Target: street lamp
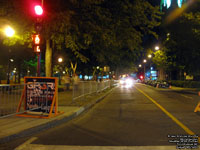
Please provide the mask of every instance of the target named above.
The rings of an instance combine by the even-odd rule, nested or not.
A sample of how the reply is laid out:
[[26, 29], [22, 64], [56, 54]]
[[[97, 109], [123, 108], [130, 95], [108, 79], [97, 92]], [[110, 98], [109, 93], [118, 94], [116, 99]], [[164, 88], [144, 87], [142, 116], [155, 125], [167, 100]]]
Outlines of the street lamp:
[[156, 51], [160, 49], [159, 46], [155, 46], [155, 49]]
[[145, 79], [145, 63], [148, 61], [145, 59], [143, 60], [144, 66], [144, 81]]
[[[59, 68], [59, 85], [61, 85], [61, 70]], [[58, 60], [59, 63], [62, 63], [63, 62], [63, 58], [61, 57], [59, 57]]]
[[15, 33], [14, 29], [12, 27], [8, 26], [7, 26], [4, 31], [4, 32], [7, 37], [12, 37]]
[[63, 60], [60, 56], [58, 59], [59, 64], [60, 63], [64, 62], [63, 61]]
[[[150, 80], [151, 78], [151, 60], [149, 62], [149, 67], [150, 69], [149, 68], [150, 72]], [[150, 55], [149, 53], [148, 57], [150, 60], [152, 57], [151, 53]]]
[[148, 58], [152, 58], [152, 55], [150, 54], [149, 53]]
[[[5, 36], [6, 35], [8, 37], [13, 37], [15, 33], [14, 29], [12, 27], [8, 26], [4, 29]], [[9, 48], [9, 52], [8, 56], [9, 54], [8, 62], [8, 66], [7, 79], [7, 84], [10, 84], [10, 62], [13, 62], [15, 60], [11, 59], [10, 58], [10, 54], [11, 50]]]

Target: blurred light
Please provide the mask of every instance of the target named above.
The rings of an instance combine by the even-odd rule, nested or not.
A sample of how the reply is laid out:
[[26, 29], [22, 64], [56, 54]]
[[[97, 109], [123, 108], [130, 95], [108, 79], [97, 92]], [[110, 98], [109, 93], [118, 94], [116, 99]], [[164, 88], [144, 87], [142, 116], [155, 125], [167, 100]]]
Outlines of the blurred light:
[[56, 73], [57, 75], [58, 71], [56, 71]]
[[144, 59], [143, 62], [146, 63], [147, 61], [148, 60]]
[[58, 58], [58, 62], [60, 63], [64, 61], [63, 60], [60, 56], [60, 58]]
[[79, 78], [82, 79], [84, 77], [81, 75], [79, 75]]
[[26, 71], [29, 73], [30, 73], [30, 70]]
[[141, 74], [140, 79], [142, 80], [144, 78]]
[[42, 15], [43, 13], [43, 8], [39, 5], [37, 5], [34, 7], [36, 15]]
[[151, 67], [151, 70], [153, 70], [153, 67]]
[[11, 37], [13, 36], [15, 32], [14, 29], [9, 26], [6, 27], [4, 33], [5, 31], [6, 36]]
[[16, 73], [16, 70], [13, 70], [13, 73]]
[[124, 80], [120, 80], [120, 84], [124, 84], [126, 82]]
[[85, 80], [88, 80], [89, 78], [86, 74], [84, 77]]
[[152, 58], [152, 55], [150, 54], [149, 53], [148, 58]]
[[125, 80], [126, 84], [129, 85], [133, 85], [133, 80], [129, 78]]
[[97, 70], [98, 69], [101, 67], [97, 66]]
[[67, 72], [63, 71], [63, 75], [64, 74]]
[[39, 34], [35, 34], [34, 36], [33, 34], [33, 38], [34, 44], [39, 45], [40, 43], [40, 35]]
[[141, 63], [140, 65], [139, 63], [139, 67], [142, 67]]
[[159, 50], [159, 46], [157, 46], [156, 45], [155, 50]]
[[12, 59], [9, 60], [12, 62], [14, 62], [14, 60]]

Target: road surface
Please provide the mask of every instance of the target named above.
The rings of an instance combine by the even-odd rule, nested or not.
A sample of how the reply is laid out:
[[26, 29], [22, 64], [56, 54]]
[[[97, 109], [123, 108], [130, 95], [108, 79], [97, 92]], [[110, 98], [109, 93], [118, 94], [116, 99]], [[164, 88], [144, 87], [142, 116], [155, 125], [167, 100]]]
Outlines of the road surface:
[[2, 145], [1, 147], [7, 149], [13, 149], [17, 147], [20, 149], [27, 149], [27, 147], [33, 147], [37, 149], [41, 147], [48, 149], [71, 149], [101, 149], [121, 149], [125, 148], [129, 149], [162, 149], [176, 149], [176, 142], [172, 143], [176, 139], [180, 140], [180, 138], [175, 138], [172, 136], [189, 136], [184, 139], [188, 139], [190, 134], [200, 135], [200, 117], [199, 113], [194, 113], [194, 109], [200, 99], [199, 96], [185, 92], [176, 92], [169, 89], [160, 89], [140, 84], [135, 84], [132, 88], [128, 88], [120, 86], [116, 88], [103, 100], [87, 112], [73, 120], [51, 129], [36, 134], [29, 137], [18, 139]]

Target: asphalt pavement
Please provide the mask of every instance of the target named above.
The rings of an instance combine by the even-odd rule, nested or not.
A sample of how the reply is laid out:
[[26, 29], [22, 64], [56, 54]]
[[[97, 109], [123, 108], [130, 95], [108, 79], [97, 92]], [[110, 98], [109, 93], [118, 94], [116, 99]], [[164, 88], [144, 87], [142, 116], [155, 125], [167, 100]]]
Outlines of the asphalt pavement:
[[106, 97], [100, 102], [83, 114], [72, 120], [36, 134], [34, 134], [28, 137], [20, 138], [14, 140], [3, 144], [1, 148], [11, 149], [15, 148], [19, 150], [28, 149], [150, 149], [163, 149], [161, 150], [170, 149], [176, 149], [177, 142], [173, 142], [174, 138], [180, 140], [180, 137], [185, 136], [186, 139], [190, 137], [190, 134], [200, 135], [200, 117], [199, 113], [194, 113], [194, 109], [200, 99], [198, 95], [187, 93], [182, 93], [179, 91], [168, 89], [156, 89], [156, 88], [140, 84], [136, 84], [132, 88], [120, 87], [115, 89]]

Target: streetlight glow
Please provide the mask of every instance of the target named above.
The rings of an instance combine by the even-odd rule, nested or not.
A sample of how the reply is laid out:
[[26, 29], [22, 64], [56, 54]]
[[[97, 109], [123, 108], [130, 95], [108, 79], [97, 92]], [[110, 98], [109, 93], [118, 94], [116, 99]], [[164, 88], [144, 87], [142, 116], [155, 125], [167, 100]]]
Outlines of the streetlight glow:
[[146, 63], [147, 61], [148, 60], [144, 59], [143, 62]]
[[140, 65], [139, 63], [139, 67], [142, 67], [141, 63]]
[[156, 45], [155, 50], [159, 50], [160, 49], [158, 45], [157, 47]]
[[15, 34], [15, 33], [14, 29], [9, 26], [8, 25], [5, 29], [5, 31], [4, 31], [6, 36], [11, 37]]
[[60, 63], [64, 61], [63, 60], [60, 56], [60, 58], [58, 58], [58, 62]]
[[152, 58], [152, 55], [150, 54], [149, 53], [148, 58]]

